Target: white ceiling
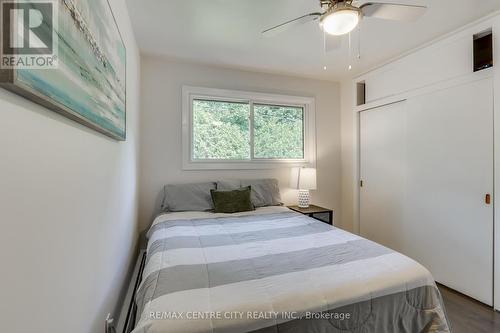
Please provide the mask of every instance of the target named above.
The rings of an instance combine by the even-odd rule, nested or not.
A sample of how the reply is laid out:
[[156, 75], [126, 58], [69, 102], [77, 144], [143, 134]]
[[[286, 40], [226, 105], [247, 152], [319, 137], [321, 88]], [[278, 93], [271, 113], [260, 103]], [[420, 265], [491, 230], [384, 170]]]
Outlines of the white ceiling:
[[[500, 9], [500, 0], [385, 0], [379, 2], [394, 2], [412, 4], [426, 4], [429, 8], [427, 13], [416, 22], [397, 22], [365, 18], [361, 24], [361, 60], [356, 59], [357, 50], [356, 33], [352, 36], [353, 51], [351, 61], [349, 57], [348, 38], [342, 36], [342, 48], [325, 54], [323, 46], [323, 34], [315, 21], [269, 38], [263, 38], [260, 33], [264, 29], [305, 14], [319, 10], [319, 0], [127, 0], [132, 21], [141, 52], [209, 64], [253, 70], [289, 74], [335, 81], [365, 71], [398, 55], [488, 14]], [[352, 72], [347, 70], [349, 63], [353, 66]]]

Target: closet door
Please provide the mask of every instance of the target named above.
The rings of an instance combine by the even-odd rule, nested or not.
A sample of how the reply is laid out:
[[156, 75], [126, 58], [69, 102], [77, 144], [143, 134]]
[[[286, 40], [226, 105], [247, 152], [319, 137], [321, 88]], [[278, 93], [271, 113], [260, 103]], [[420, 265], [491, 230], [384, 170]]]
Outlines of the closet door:
[[416, 260], [424, 264], [433, 274], [437, 281], [483, 302], [491, 306], [493, 294], [493, 204], [486, 204], [486, 194], [493, 195], [493, 82], [488, 79], [440, 91], [408, 100], [407, 105], [407, 162], [408, 166], [405, 220], [407, 226], [406, 251]]
[[[362, 235], [402, 252], [421, 263], [431, 271], [437, 281], [483, 302], [491, 306], [493, 291], [493, 199], [487, 204], [486, 196], [493, 193], [493, 82], [487, 79], [439, 91], [409, 99], [399, 107], [403, 116], [388, 112], [387, 107], [378, 115], [388, 119], [377, 124], [372, 113], [361, 114], [361, 172], [365, 185], [361, 190], [361, 229]], [[400, 132], [386, 127], [388, 137], [380, 138], [371, 135], [371, 142], [367, 142], [375, 127], [392, 122], [400, 124]], [[369, 187], [381, 180], [399, 182], [399, 186], [392, 184], [384, 190], [382, 184], [378, 184], [381, 195]], [[400, 150], [394, 151], [395, 143], [385, 143], [388, 141], [399, 141]], [[389, 161], [392, 167], [378, 167]], [[394, 213], [380, 212], [384, 209], [393, 209]], [[393, 188], [398, 190], [390, 195], [386, 194]], [[391, 221], [378, 222], [383, 218], [387, 218]], [[395, 226], [395, 230], [386, 230]]]
[[362, 112], [360, 116], [360, 154], [362, 187], [360, 193], [360, 232], [362, 236], [398, 251], [403, 251], [404, 211], [401, 198], [405, 195], [406, 151], [405, 139], [406, 135], [405, 130], [406, 117], [405, 102], [400, 102], [367, 111]]

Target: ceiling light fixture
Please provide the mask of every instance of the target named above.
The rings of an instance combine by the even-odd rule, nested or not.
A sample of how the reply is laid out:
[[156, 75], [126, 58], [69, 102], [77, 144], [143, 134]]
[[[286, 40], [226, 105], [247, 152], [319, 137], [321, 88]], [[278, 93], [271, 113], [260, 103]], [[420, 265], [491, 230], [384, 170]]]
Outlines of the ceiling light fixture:
[[338, 3], [330, 9], [329, 13], [321, 18], [321, 25], [324, 31], [329, 34], [337, 36], [346, 34], [350, 32], [359, 24], [361, 12], [358, 8], [344, 2]]

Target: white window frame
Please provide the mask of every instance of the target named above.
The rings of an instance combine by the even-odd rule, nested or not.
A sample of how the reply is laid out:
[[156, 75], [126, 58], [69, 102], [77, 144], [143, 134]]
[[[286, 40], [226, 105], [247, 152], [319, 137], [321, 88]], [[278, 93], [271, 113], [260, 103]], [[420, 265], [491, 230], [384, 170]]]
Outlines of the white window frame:
[[[207, 88], [203, 87], [182, 86], [182, 143], [183, 165], [183, 170], [222, 170], [231, 169], [235, 170], [240, 169], [271, 169], [287, 167], [298, 167], [307, 166], [314, 167], [316, 162], [316, 135], [315, 112], [315, 99], [310, 97], [306, 97], [272, 94], [242, 91]], [[242, 102], [249, 103], [253, 110], [253, 104], [264, 104], [282, 106], [289, 106], [302, 107], [304, 111], [304, 159], [258, 159], [254, 158], [250, 160], [194, 160], [192, 151], [193, 133], [192, 127], [193, 115], [193, 99], [216, 100], [230, 102]], [[253, 156], [253, 142], [250, 143]], [[253, 135], [250, 136], [252, 141]], [[253, 128], [249, 129], [253, 132]]]

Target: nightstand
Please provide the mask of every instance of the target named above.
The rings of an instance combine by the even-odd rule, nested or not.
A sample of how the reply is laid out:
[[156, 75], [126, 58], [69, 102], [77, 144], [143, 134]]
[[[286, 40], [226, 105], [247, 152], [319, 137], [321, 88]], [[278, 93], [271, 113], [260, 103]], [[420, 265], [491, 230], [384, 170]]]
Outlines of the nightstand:
[[[333, 210], [313, 205], [311, 205], [307, 208], [300, 208], [297, 206], [288, 206], [288, 208], [294, 211], [308, 216], [325, 223], [329, 224], [334, 225], [333, 216]], [[327, 218], [324, 218], [326, 214]]]

